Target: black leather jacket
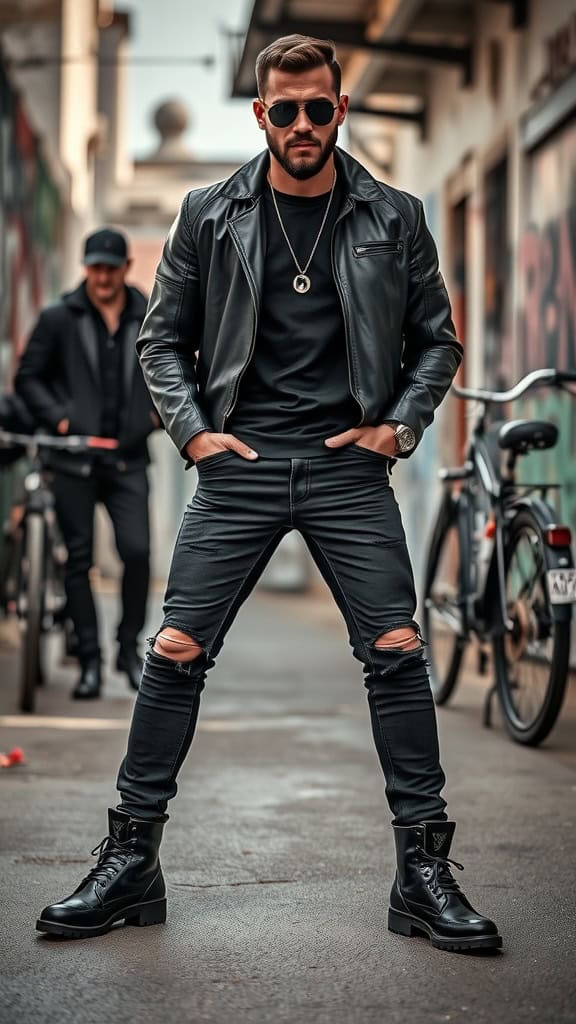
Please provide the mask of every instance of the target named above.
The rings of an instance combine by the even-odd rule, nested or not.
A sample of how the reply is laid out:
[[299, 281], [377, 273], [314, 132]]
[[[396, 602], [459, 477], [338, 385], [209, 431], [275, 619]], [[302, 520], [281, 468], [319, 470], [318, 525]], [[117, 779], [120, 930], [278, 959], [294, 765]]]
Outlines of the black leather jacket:
[[[97, 334], [84, 286], [80, 285], [72, 291], [65, 293], [60, 300], [42, 310], [20, 361], [14, 382], [14, 388], [39, 426], [55, 432], [61, 419], [69, 419], [69, 434], [100, 435], [102, 386], [99, 367]], [[153, 418], [154, 408], [136, 357], [135, 345], [146, 310], [146, 297], [137, 289], [129, 286], [130, 304], [122, 334], [122, 405], [119, 418], [119, 447], [117, 451], [116, 468], [122, 472], [145, 465], [149, 461], [146, 439], [155, 427]], [[86, 453], [52, 452], [44, 459], [51, 468], [84, 476], [90, 475], [95, 455]]]
[[[167, 239], [137, 346], [146, 382], [168, 433], [181, 451], [194, 435], [205, 429], [222, 432], [235, 405], [241, 378], [251, 359], [258, 331], [266, 241], [261, 198], [270, 161], [267, 150], [239, 169], [229, 180], [188, 193]], [[426, 226], [421, 201], [374, 179], [359, 163], [337, 147], [335, 151], [336, 169], [346, 197], [333, 231], [332, 248], [333, 271], [342, 306], [346, 334], [350, 388], [361, 409], [359, 424], [376, 425], [390, 419], [411, 425], [418, 442], [446, 392], [462, 358], [462, 348], [456, 338], [447, 293], [439, 271], [436, 247]]]

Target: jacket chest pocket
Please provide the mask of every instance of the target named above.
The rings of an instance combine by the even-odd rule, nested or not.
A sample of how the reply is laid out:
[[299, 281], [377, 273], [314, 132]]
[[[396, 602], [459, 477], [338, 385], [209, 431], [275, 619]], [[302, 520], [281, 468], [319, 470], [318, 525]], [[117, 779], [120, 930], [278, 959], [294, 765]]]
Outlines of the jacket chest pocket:
[[404, 245], [402, 239], [392, 240], [368, 241], [363, 243], [357, 244], [352, 247], [354, 257], [359, 258], [388, 253], [402, 253]]

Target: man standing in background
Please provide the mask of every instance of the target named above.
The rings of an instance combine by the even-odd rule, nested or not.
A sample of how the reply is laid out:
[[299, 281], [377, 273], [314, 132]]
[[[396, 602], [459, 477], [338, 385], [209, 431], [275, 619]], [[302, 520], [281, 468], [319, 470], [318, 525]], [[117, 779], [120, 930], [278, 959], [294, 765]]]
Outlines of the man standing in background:
[[146, 437], [160, 424], [135, 355], [135, 343], [147, 308], [144, 294], [124, 282], [131, 265], [126, 237], [119, 231], [102, 228], [85, 239], [84, 253], [85, 278], [78, 287], [41, 312], [17, 371], [14, 387], [38, 422], [57, 434], [97, 435], [118, 441], [117, 449], [86, 454], [55, 453], [50, 456], [57, 515], [68, 550], [66, 573], [67, 613], [74, 626], [81, 673], [71, 696], [78, 699], [98, 698], [102, 684], [102, 664], [97, 616], [89, 576], [93, 553], [94, 518], [97, 501], [103, 503], [112, 521], [118, 553], [124, 565], [122, 584], [122, 615], [117, 632], [118, 648], [115, 668], [126, 673], [131, 688], [138, 690], [142, 665], [138, 652], [138, 638], [144, 624], [149, 580], [148, 454]]

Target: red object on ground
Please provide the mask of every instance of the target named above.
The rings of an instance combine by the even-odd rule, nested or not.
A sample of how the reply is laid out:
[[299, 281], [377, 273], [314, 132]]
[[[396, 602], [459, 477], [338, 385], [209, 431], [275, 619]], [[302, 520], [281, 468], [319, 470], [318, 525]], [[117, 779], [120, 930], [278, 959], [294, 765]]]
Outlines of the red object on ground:
[[11, 767], [11, 766], [24, 763], [24, 754], [21, 748], [14, 748], [6, 754], [0, 752], [0, 767]]

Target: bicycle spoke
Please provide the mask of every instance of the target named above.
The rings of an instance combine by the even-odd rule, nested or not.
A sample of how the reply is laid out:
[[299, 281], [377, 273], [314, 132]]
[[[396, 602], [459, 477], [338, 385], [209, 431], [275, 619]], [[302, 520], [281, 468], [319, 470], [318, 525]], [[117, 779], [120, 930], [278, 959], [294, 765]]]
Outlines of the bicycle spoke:
[[460, 611], [455, 601], [451, 602], [444, 599], [435, 599], [433, 594], [427, 602], [428, 607], [434, 612], [434, 621], [439, 624], [443, 624], [447, 626], [450, 632], [460, 632], [462, 627], [462, 620]]
[[514, 629], [507, 639], [509, 684], [510, 696], [518, 718], [528, 727], [538, 717], [546, 694], [553, 654], [553, 644], [551, 636], [551, 623], [547, 614], [547, 600], [543, 581], [544, 563], [540, 540], [535, 532], [526, 528], [518, 537], [508, 568], [507, 581], [507, 602]]
[[438, 541], [432, 553], [432, 573], [424, 599], [424, 632], [429, 645], [428, 652], [432, 692], [437, 703], [444, 703], [451, 695], [457, 682], [464, 646], [463, 639], [464, 627], [459, 585], [460, 549], [456, 522], [452, 521]]

